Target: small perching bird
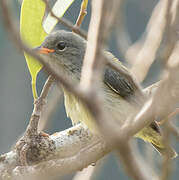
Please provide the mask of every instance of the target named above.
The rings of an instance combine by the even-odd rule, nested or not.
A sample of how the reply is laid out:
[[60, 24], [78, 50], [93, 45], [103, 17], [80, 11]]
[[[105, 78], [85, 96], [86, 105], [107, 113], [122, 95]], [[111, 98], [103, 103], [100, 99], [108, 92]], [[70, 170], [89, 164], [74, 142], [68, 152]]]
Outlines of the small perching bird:
[[[82, 38], [72, 32], [62, 31], [58, 31], [49, 35], [38, 49], [39, 53], [47, 58], [49, 63], [63, 73], [68, 76], [75, 84], [80, 82], [81, 71], [84, 57], [86, 49], [86, 41]], [[123, 123], [130, 115], [134, 115], [140, 107], [142, 107], [143, 103], [145, 100], [145, 96], [140, 89], [135, 83], [134, 81], [130, 81], [120, 73], [107, 66], [106, 66], [104, 70], [104, 75], [103, 82], [101, 85], [103, 101], [104, 102], [103, 107], [106, 112], [110, 113], [110, 116], [119, 119], [119, 123]], [[65, 100], [65, 105], [67, 116], [71, 118], [73, 124], [80, 122], [82, 122], [90, 129], [92, 133], [97, 133], [98, 131], [95, 123], [92, 116], [89, 111], [84, 105], [79, 98], [63, 88]], [[162, 154], [166, 152], [166, 148], [163, 142], [162, 136], [159, 128], [156, 122], [154, 120], [149, 126], [144, 128], [134, 136], [141, 138], [146, 141], [149, 142]], [[104, 51], [113, 64], [114, 63], [125, 72], [129, 73], [129, 71], [120, 63], [118, 59], [114, 57], [111, 53]], [[171, 148], [169, 148], [169, 152], [171, 159], [177, 156], [176, 152]]]

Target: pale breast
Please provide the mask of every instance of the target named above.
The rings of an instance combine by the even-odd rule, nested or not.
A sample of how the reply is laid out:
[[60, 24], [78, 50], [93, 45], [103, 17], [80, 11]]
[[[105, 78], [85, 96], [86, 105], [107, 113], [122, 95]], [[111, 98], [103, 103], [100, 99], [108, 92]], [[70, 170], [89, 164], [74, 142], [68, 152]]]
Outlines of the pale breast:
[[[68, 91], [64, 90], [64, 100], [67, 116], [72, 120], [72, 124], [74, 125], [80, 122], [84, 123], [91, 131], [95, 133], [98, 131], [91, 114], [90, 113], [81, 101], [76, 97], [70, 93]], [[103, 103], [104, 111], [109, 114], [110, 114], [110, 118], [109, 120], [110, 122], [113, 117], [115, 119], [117, 124], [119, 123], [123, 123], [123, 121], [125, 121], [128, 116], [134, 112], [134, 108], [132, 105], [117, 94], [113, 93], [107, 86], [107, 88], [105, 88], [104, 105]]]
[[88, 128], [94, 132], [96, 131], [96, 127], [94, 123], [93, 119], [89, 112], [82, 102], [76, 97], [70, 93], [68, 91], [64, 90], [64, 102], [66, 110], [67, 115], [71, 120], [73, 125], [74, 125], [80, 122], [85, 124]]

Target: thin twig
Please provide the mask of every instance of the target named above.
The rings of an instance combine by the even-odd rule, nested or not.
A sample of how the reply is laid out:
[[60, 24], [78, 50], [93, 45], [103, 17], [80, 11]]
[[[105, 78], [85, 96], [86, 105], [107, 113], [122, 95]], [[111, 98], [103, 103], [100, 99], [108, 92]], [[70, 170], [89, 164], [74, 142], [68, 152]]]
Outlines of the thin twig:
[[179, 15], [179, 10], [178, 12], [179, 6], [179, 1], [177, 0], [172, 0], [174, 1], [169, 1], [167, 13], [165, 18], [166, 18], [167, 27], [166, 30], [166, 44], [160, 56], [161, 56], [162, 62], [165, 64], [163, 65], [167, 65], [171, 52], [173, 49], [175, 45], [175, 43], [178, 38], [178, 33], [179, 27], [177, 27]]
[[68, 28], [72, 30], [77, 34], [84, 38], [84, 39], [88, 39], [87, 38], [86, 32], [82, 30], [77, 26], [74, 27], [74, 26], [71, 22], [64, 18], [60, 18], [55, 15], [51, 9], [49, 5], [48, 0], [43, 0], [46, 5], [46, 7], [47, 11], [51, 13], [51, 16], [55, 18], [56, 20], [57, 18], [57, 21]]
[[163, 124], [175, 116], [179, 113], [179, 108], [176, 108], [173, 112], [168, 115], [168, 117], [158, 122], [160, 125]]
[[84, 18], [87, 14], [87, 10], [88, 0], [83, 0], [81, 4], [81, 8], [80, 11], [78, 18], [74, 27], [80, 27], [80, 26], [82, 23]]
[[56, 87], [52, 89], [49, 97], [47, 100], [48, 100], [48, 102], [44, 108], [44, 109], [41, 114], [41, 119], [39, 123], [39, 131], [41, 131], [45, 129], [50, 121], [49, 120], [51, 119], [51, 115], [55, 112], [56, 109], [58, 109], [58, 103], [63, 101], [61, 101], [62, 99], [62, 94], [63, 96], [61, 89], [59, 89], [59, 87], [54, 86]]
[[[156, 93], [155, 91], [153, 97], [148, 100], [148, 101], [140, 111], [136, 117], [132, 126], [130, 123], [130, 127], [126, 127], [126, 131], [130, 129], [130, 132], [132, 136], [135, 134], [143, 127], [150, 124], [155, 118], [156, 116], [159, 117], [163, 118], [169, 114], [171, 112], [178, 101], [178, 94], [177, 94], [179, 89], [178, 84], [178, 75], [179, 64], [171, 69], [170, 69], [165, 78], [160, 84], [159, 88], [157, 88]], [[173, 53], [178, 49], [174, 49]], [[124, 129], [123, 134], [125, 131]], [[167, 93], [167, 97], [166, 95]]]
[[[156, 6], [153, 12], [149, 22], [147, 26], [146, 33], [147, 31], [146, 36], [144, 42], [140, 42], [144, 40], [143, 39], [136, 43], [128, 50], [127, 55], [128, 59], [128, 61], [130, 57], [130, 61], [133, 65], [131, 69], [131, 71], [136, 77], [139, 81], [140, 82], [142, 82], [146, 76], [148, 72], [151, 65], [155, 59], [156, 53], [159, 47], [162, 40], [164, 31], [166, 26], [166, 21], [165, 17], [167, 13], [167, 11], [169, 0], [160, 0]], [[140, 48], [142, 49], [138, 50], [135, 48], [139, 46], [139, 42], [141, 44]], [[135, 56], [134, 54], [129, 54], [135, 52]]]
[[34, 139], [38, 138], [39, 140], [38, 144], [40, 144], [40, 138], [42, 142], [43, 141], [46, 141], [46, 143], [51, 142], [47, 139], [48, 137], [49, 136], [45, 133], [39, 132], [38, 127], [41, 116], [42, 111], [45, 104], [45, 99], [54, 80], [55, 79], [51, 76], [49, 76], [43, 88], [40, 96], [34, 103], [34, 108], [31, 116], [30, 121], [23, 136], [17, 142], [15, 148], [17, 152], [19, 155], [19, 160], [21, 165], [28, 165], [27, 153], [31, 147], [31, 146], [35, 146]]
[[39, 98], [41, 99], [45, 99], [46, 98], [48, 93], [51, 86], [54, 81], [54, 77], [50, 75], [46, 81], [43, 88], [41, 92], [41, 94]]

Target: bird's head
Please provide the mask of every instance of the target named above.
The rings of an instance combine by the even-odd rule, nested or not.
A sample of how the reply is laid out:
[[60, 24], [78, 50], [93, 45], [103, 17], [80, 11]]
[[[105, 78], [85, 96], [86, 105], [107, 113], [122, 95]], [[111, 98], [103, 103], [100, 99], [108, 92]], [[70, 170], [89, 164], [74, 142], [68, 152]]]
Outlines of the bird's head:
[[49, 63], [57, 68], [62, 71], [62, 72], [72, 76], [75, 74], [76, 78], [80, 78], [82, 63], [84, 57], [86, 46], [86, 42], [84, 39], [72, 32], [62, 31], [58, 31], [53, 33], [46, 37], [46, 38], [40, 47], [37, 48], [39, 53], [47, 58]]

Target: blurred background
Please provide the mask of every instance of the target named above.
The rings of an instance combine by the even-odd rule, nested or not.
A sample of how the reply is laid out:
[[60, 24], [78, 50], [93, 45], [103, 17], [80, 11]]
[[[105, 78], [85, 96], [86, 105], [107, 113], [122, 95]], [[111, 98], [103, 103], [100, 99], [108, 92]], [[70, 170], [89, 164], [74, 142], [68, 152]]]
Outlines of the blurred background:
[[[31, 90], [31, 78], [23, 55], [14, 45], [3, 26], [1, 18], [0, 20], [0, 92], [0, 153], [4, 153], [10, 150], [13, 145], [25, 130], [32, 112], [33, 104], [33, 100]], [[126, 24], [130, 39], [133, 44], [138, 39], [144, 31], [153, 9], [158, 1], [156, 0], [127, 0], [126, 5], [124, 8]], [[110, 180], [123, 179], [125, 180], [130, 179], [125, 173], [122, 164], [121, 165], [112, 153], [104, 158], [104, 160], [99, 169], [100, 169], [92, 178], [96, 180]], [[57, 131], [61, 131], [71, 126], [71, 122], [66, 116], [63, 103], [63, 98], [62, 96], [52, 115], [45, 130], [46, 132], [51, 134]], [[160, 166], [161, 159], [157, 152], [153, 151], [151, 146], [149, 144], [145, 144], [142, 140], [134, 140], [140, 148], [146, 159], [145, 163], [153, 163], [152, 160], [157, 160], [156, 168]], [[158, 80], [161, 65], [159, 61], [155, 61], [152, 65], [151, 69], [146, 78], [142, 86], [147, 86]], [[120, 51], [118, 47], [118, 36], [113, 31], [109, 43], [109, 50], [122, 61], [124, 61], [124, 56]], [[81, 1], [76, 0], [66, 13], [64, 16], [75, 24], [80, 8]], [[14, 0], [12, 6], [12, 12], [16, 18], [15, 21], [19, 27], [20, 3], [18, 0]], [[46, 78], [46, 76], [42, 71], [38, 77], [37, 85], [39, 94]], [[175, 180], [178, 179], [177, 170], [179, 167], [179, 157], [173, 161], [174, 168], [171, 179]], [[81, 27], [87, 31], [90, 18], [91, 6], [89, 0], [88, 13]], [[172, 143], [178, 153], [179, 153], [179, 146], [173, 137]], [[152, 156], [148, 153], [144, 152], [146, 148], [153, 152]], [[66, 29], [62, 25], [57, 25], [56, 29]], [[72, 179], [73, 175], [69, 176], [60, 179]]]

